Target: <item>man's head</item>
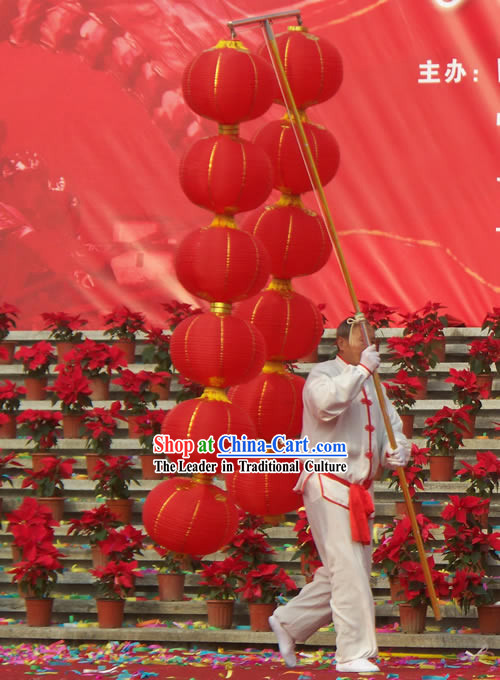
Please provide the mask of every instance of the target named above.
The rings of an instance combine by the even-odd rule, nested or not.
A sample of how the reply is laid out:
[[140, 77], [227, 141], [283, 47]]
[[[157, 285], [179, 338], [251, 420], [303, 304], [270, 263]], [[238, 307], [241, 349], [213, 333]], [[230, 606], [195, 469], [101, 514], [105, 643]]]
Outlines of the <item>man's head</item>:
[[351, 317], [341, 322], [337, 329], [337, 344], [339, 349], [338, 353], [346, 363], [357, 365], [359, 364], [362, 351], [370, 344], [375, 343], [375, 331], [373, 327], [366, 323], [369, 341], [369, 344], [366, 343], [364, 334], [361, 323], [350, 323]]

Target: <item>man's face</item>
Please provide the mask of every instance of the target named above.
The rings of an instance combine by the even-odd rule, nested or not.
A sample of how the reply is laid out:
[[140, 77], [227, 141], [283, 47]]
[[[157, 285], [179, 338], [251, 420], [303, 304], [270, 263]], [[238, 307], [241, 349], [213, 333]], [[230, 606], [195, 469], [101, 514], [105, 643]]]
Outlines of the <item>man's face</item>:
[[356, 324], [352, 329], [350, 341], [342, 337], [338, 338], [339, 354], [347, 363], [355, 365], [359, 364], [362, 351], [370, 344], [374, 344], [375, 340], [375, 332], [373, 328], [367, 325], [367, 328], [369, 343], [366, 343], [364, 333], [360, 324]]

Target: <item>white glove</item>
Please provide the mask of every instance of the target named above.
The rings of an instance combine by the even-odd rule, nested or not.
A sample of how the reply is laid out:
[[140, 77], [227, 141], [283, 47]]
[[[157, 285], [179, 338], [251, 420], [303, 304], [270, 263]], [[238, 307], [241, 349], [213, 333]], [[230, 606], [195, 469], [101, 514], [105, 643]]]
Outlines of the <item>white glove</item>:
[[386, 467], [393, 469], [406, 466], [407, 463], [410, 457], [410, 452], [409, 448], [404, 445], [399, 444], [397, 448], [386, 454]]
[[374, 343], [363, 350], [360, 359], [360, 363], [368, 369], [372, 373], [377, 369], [380, 363], [380, 356]]

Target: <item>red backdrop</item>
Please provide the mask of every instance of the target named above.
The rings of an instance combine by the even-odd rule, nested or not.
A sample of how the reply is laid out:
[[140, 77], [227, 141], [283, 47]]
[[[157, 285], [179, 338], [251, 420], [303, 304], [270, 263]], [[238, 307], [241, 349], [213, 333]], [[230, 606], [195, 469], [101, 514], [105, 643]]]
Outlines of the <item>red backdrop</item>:
[[[184, 150], [198, 138], [216, 132], [216, 125], [198, 118], [184, 106], [179, 90], [183, 68], [199, 50], [228, 35], [225, 21], [290, 8], [286, 0], [184, 1], [88, 0], [77, 2], [3, 0], [0, 4], [0, 119], [6, 124], [0, 149], [4, 176], [13, 169], [6, 161], [22, 151], [39, 154], [47, 174], [19, 172], [0, 181], [0, 261], [3, 275], [2, 298], [22, 308], [19, 327], [41, 327], [40, 311], [83, 311], [94, 327], [101, 326], [97, 313], [121, 301], [161, 322], [160, 302], [172, 298], [192, 300], [175, 279], [171, 257], [182, 233], [208, 224], [212, 215], [192, 205], [179, 189], [178, 164]], [[344, 82], [333, 100], [308, 110], [311, 120], [324, 124], [336, 136], [341, 152], [340, 169], [326, 191], [358, 296], [410, 310], [432, 299], [447, 304], [449, 312], [470, 324], [480, 324], [486, 311], [498, 303], [500, 280], [497, 245], [500, 238], [500, 174], [497, 121], [500, 53], [495, 29], [500, 16], [500, 3], [495, 0], [450, 1], [426, 0], [322, 0], [296, 3], [309, 30], [328, 37], [340, 51], [344, 64]], [[334, 255], [319, 273], [293, 282], [298, 291], [327, 306], [326, 314], [332, 327], [351, 307]], [[79, 35], [89, 29], [89, 11], [112, 25], [116, 42], [103, 44], [97, 69], [77, 55]], [[275, 105], [263, 119], [241, 125], [241, 136], [251, 138], [260, 125], [281, 115], [282, 109]], [[141, 70], [152, 63], [157, 79], [147, 82], [156, 91], [145, 104]], [[439, 83], [419, 83], [427, 60], [436, 65]], [[248, 46], [263, 42], [258, 28], [239, 34]], [[46, 191], [47, 176], [55, 189], [58, 178], [65, 179], [65, 191]], [[465, 74], [447, 68], [454, 60], [464, 66]], [[287, 22], [274, 22], [275, 32], [285, 30]], [[314, 209], [314, 197], [308, 193], [305, 203]]]

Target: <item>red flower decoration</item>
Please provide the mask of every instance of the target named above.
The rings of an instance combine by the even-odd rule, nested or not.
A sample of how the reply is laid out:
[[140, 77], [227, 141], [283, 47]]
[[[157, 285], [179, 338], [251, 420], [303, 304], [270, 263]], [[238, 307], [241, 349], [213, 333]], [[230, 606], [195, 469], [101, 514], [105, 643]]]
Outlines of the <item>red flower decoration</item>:
[[55, 356], [52, 345], [45, 341], [41, 341], [30, 347], [26, 346], [22, 347], [15, 353], [14, 357], [23, 363], [24, 372], [30, 376], [37, 377], [45, 375], [48, 371], [51, 362], [55, 360]]

